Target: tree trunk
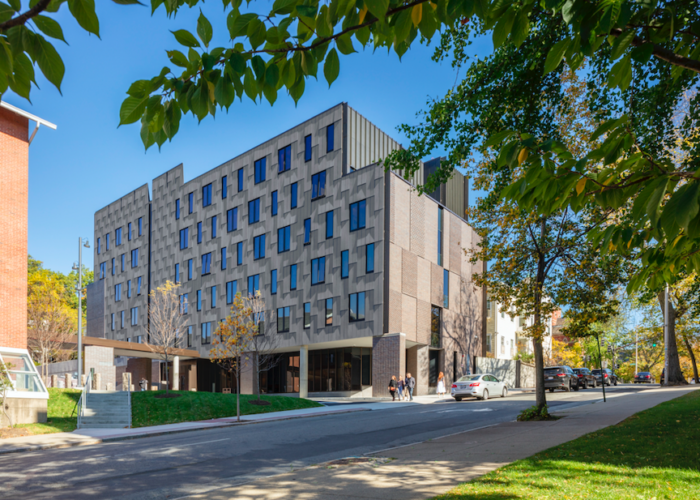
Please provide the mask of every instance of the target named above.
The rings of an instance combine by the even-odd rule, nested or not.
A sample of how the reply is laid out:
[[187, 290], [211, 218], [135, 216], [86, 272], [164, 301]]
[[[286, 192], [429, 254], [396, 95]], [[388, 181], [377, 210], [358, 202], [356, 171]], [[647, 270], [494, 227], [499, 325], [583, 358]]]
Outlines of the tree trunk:
[[[237, 399], [237, 422], [240, 422], [240, 375], [241, 369], [240, 371], [240, 367], [237, 363], [236, 377], [236, 381], [237, 391], [236, 395]], [[239, 358], [239, 363], [240, 361], [240, 356]]]
[[[676, 313], [670, 300], [668, 306], [669, 317], [666, 322], [668, 325], [668, 333], [665, 347], [667, 351], [668, 361], [668, 368], [664, 375], [670, 385], [686, 384], [687, 383], [681, 371], [675, 331]], [[664, 302], [665, 296], [665, 291], [660, 291], [657, 296], [662, 310], [662, 315], [665, 315], [665, 306]]]
[[694, 379], [696, 384], [700, 383], [700, 381], [698, 378], [698, 371], [696, 359], [690, 343], [686, 335], [682, 335], [685, 345], [691, 359], [693, 369], [693, 373]]
[[[538, 331], [536, 335], [533, 339], [533, 346], [535, 358], [536, 378], [536, 403], [537, 409], [541, 412], [547, 404], [545, 392], [544, 377], [544, 360], [542, 342], [542, 336], [543, 332]], [[534, 325], [540, 327], [542, 318], [541, 313], [541, 309], [543, 285], [545, 280], [545, 255], [540, 251], [534, 293]], [[546, 228], [546, 220], [543, 218], [540, 223], [540, 235], [541, 239], [540, 244], [544, 244]]]
[[256, 379], [252, 382], [255, 384], [257, 391], [257, 397], [259, 403], [261, 397], [260, 390], [260, 380], [259, 373], [260, 375], [259, 362], [259, 358], [256, 351], [254, 360], [255, 368]]
[[536, 338], [533, 338], [533, 347], [535, 359], [536, 377], [536, 405], [540, 410], [545, 407], [547, 403], [546, 399], [544, 383], [544, 361], [542, 341]]

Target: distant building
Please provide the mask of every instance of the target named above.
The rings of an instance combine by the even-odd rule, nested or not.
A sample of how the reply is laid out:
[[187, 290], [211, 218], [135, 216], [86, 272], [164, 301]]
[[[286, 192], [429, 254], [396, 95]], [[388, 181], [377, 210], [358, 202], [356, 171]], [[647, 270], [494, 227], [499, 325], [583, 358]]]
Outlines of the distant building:
[[[523, 329], [533, 324], [533, 318], [525, 318], [516, 315], [512, 317], [503, 306], [487, 297], [486, 346], [487, 356], [499, 359], [513, 359], [519, 352], [533, 354], [532, 339], [524, 335]], [[545, 333], [543, 343], [543, 350], [546, 358], [551, 355], [552, 339], [552, 316], [545, 322]]]

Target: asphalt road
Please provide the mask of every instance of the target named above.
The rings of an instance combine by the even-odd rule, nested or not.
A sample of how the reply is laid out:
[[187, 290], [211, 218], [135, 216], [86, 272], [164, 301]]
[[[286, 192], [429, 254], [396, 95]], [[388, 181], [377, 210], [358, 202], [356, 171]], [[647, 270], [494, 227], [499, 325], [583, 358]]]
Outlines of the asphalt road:
[[[386, 409], [191, 432], [88, 446], [0, 456], [0, 498], [25, 499], [79, 499], [86, 498], [173, 499], [247, 482], [254, 478], [276, 474], [298, 467], [349, 456], [354, 456], [452, 434], [514, 420], [521, 410], [533, 404], [534, 394], [522, 394], [486, 401], [440, 402], [428, 405], [394, 406], [387, 404]], [[601, 388], [569, 393], [547, 393], [550, 409], [590, 403], [602, 399]], [[633, 397], [637, 393], [655, 386], [626, 385], [606, 389], [610, 397]]]

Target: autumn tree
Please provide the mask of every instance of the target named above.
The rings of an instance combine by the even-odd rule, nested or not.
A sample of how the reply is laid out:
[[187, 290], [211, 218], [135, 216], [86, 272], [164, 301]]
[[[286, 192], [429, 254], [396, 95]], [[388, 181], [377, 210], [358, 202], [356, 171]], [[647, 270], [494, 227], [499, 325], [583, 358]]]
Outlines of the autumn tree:
[[250, 352], [255, 370], [255, 378], [254, 382], [258, 398], [258, 404], [261, 404], [260, 393], [261, 395], [260, 380], [261, 373], [268, 372], [278, 365], [282, 355], [278, 351], [280, 345], [281, 337], [272, 331], [272, 322], [267, 320], [267, 318], [273, 318], [272, 311], [267, 310], [266, 301], [259, 290], [245, 299], [252, 312], [257, 329], [250, 342]]
[[180, 295], [180, 284], [168, 281], [150, 292], [148, 310], [149, 319], [148, 326], [148, 339], [146, 344], [150, 350], [159, 356], [165, 362], [166, 382], [166, 394], [169, 394], [169, 363], [172, 359], [174, 350], [180, 346], [185, 336], [187, 303], [185, 297]]
[[237, 293], [227, 317], [220, 322], [215, 332], [210, 353], [210, 360], [235, 377], [236, 381], [237, 421], [240, 421], [240, 382], [242, 370], [250, 361], [251, 344], [258, 331], [258, 327], [250, 303]]

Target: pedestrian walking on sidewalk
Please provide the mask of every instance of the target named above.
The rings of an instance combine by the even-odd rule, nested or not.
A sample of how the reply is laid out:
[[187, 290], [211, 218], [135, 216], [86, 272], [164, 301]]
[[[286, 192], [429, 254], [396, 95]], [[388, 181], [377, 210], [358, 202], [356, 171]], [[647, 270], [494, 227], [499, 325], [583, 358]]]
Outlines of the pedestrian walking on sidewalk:
[[397, 384], [396, 377], [392, 376], [390, 381], [389, 384], [388, 388], [390, 392], [392, 397], [392, 401], [395, 401], [396, 392]]
[[443, 372], [440, 372], [438, 376], [437, 389], [437, 394], [438, 396], [442, 395], [443, 396], [446, 394], [444, 376]]
[[409, 399], [409, 401], [413, 401], [413, 391], [415, 387], [416, 383], [415, 379], [411, 376], [411, 373], [407, 373], [406, 376], [406, 387]]
[[404, 380], [400, 378], [397, 383], [397, 390], [399, 399], [401, 402], [404, 398], [405, 382]]

